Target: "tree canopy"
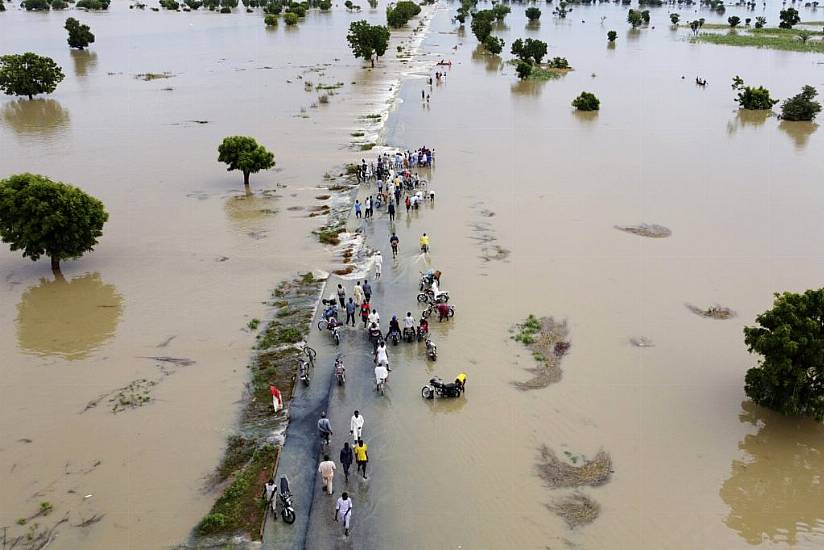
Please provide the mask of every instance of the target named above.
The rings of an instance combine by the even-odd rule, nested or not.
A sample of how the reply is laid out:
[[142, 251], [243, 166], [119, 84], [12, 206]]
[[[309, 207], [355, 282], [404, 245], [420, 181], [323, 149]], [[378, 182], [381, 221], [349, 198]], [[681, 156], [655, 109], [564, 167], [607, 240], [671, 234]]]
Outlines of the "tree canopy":
[[3, 242], [9, 243], [12, 250], [23, 250], [23, 257], [30, 257], [34, 262], [44, 255], [51, 257], [52, 270], [59, 272], [60, 260], [76, 258], [93, 249], [102, 233], [102, 228], [108, 217], [103, 204], [97, 199], [70, 185], [53, 181], [44, 176], [24, 172], [0, 181], [0, 236]]
[[595, 95], [589, 92], [583, 91], [579, 96], [572, 101], [572, 106], [581, 111], [598, 111], [600, 107], [600, 101]]
[[782, 112], [781, 119], [792, 121], [812, 121], [821, 110], [822, 108], [821, 104], [813, 99], [819, 94], [814, 87], [809, 85], [805, 85], [800, 93], [784, 101], [781, 107]]
[[780, 11], [779, 17], [780, 19], [779, 28], [790, 29], [801, 21], [798, 11], [794, 8], [788, 8]]
[[62, 70], [51, 58], [39, 56], [31, 52], [22, 54], [0, 56], [0, 89], [7, 95], [27, 96], [30, 100], [34, 95], [52, 93], [64, 77]]
[[802, 294], [787, 292], [775, 295], [774, 307], [756, 317], [757, 326], [744, 328], [745, 340], [748, 350], [762, 356], [758, 366], [749, 369], [745, 378], [745, 393], [756, 403], [787, 415], [812, 417], [819, 421], [824, 420], [824, 289], [808, 290]]
[[394, 5], [390, 5], [386, 8], [387, 18], [387, 23], [394, 28], [399, 28], [405, 25], [411, 18], [417, 16], [421, 11], [420, 6], [415, 2], [408, 0], [401, 0]]
[[81, 24], [77, 19], [71, 17], [66, 20], [64, 28], [68, 31], [68, 37], [67, 41], [70, 47], [82, 50], [96, 40], [88, 25]]
[[540, 64], [542, 59], [547, 53], [548, 46], [544, 41], [528, 38], [526, 39], [518, 39], [512, 42], [511, 53], [523, 61], [528, 62], [534, 61], [536, 63]]
[[525, 14], [529, 21], [533, 22], [539, 20], [541, 16], [542, 12], [539, 8], [533, 6], [526, 9]]
[[627, 16], [627, 22], [631, 24], [632, 28], [636, 28], [642, 24], [643, 20], [642, 16], [640, 11], [632, 9], [629, 9]]
[[227, 171], [239, 170], [244, 174], [244, 184], [248, 190], [250, 174], [271, 168], [275, 165], [274, 155], [264, 147], [258, 144], [254, 138], [245, 136], [226, 137], [218, 148], [219, 155], [218, 161], [228, 164]]
[[374, 62], [373, 55], [380, 57], [384, 55], [388, 47], [390, 33], [388, 27], [377, 25], [371, 25], [365, 20], [351, 22], [347, 36], [347, 40], [356, 58], [369, 59], [374, 68]]
[[491, 35], [492, 29], [492, 22], [495, 18], [495, 13], [491, 10], [481, 10], [472, 14], [471, 30], [478, 40], [478, 41], [482, 43]]
[[755, 87], [745, 86], [743, 79], [736, 75], [733, 79], [732, 88], [739, 92], [735, 100], [744, 110], [770, 110], [779, 100], [771, 99], [769, 90], [763, 87]]

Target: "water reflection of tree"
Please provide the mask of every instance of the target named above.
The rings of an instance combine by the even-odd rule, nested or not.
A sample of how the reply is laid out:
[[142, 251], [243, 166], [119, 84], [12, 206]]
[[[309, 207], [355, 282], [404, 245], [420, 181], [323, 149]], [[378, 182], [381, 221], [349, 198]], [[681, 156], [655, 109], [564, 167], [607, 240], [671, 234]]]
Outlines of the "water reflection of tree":
[[19, 134], [51, 134], [59, 131], [68, 125], [70, 121], [69, 112], [63, 108], [58, 101], [51, 99], [40, 99], [26, 100], [22, 99], [8, 102], [2, 106], [2, 118], [5, 124], [11, 127]]
[[819, 125], [812, 122], [790, 121], [782, 120], [779, 125], [779, 128], [787, 134], [793, 140], [796, 149], [801, 150], [805, 148], [808, 142], [810, 135], [815, 132]]
[[79, 77], [84, 77], [88, 74], [89, 70], [93, 70], [96, 66], [97, 62], [97, 53], [89, 50], [84, 50], [80, 51], [76, 50], [72, 50], [70, 53], [74, 64], [75, 75]]
[[259, 194], [237, 195], [228, 198], [225, 204], [225, 211], [232, 224], [240, 231], [246, 232], [263, 230], [264, 226], [264, 222], [267, 218], [276, 213], [275, 206], [276, 196], [271, 192], [265, 191]]
[[768, 110], [755, 110], [739, 109], [736, 114], [735, 118], [731, 120], [727, 123], [727, 128], [728, 134], [732, 135], [740, 129], [750, 127], [756, 128], [761, 126], [765, 123], [767, 119], [771, 117], [773, 113]]
[[815, 532], [821, 535], [824, 525], [824, 426], [812, 421], [784, 417], [747, 401], [742, 404], [741, 420], [759, 427], [758, 432], [744, 437], [738, 447], [747, 454], [746, 458], [733, 460], [732, 474], [721, 487], [720, 497], [731, 508], [724, 523], [752, 545], [766, 541], [795, 544], [799, 533]]
[[476, 62], [485, 62], [485, 69], [490, 72], [496, 72], [500, 70], [503, 64], [502, 58], [498, 55], [495, 55], [488, 52], [479, 43], [473, 51], [471, 55], [472, 60]]
[[70, 360], [82, 359], [106, 341], [114, 334], [122, 312], [123, 300], [113, 285], [104, 283], [97, 272], [68, 280], [61, 278], [54, 280], [41, 279], [40, 283], [27, 289], [23, 294], [18, 307], [17, 326], [18, 344], [20, 348], [37, 354], [62, 356]]

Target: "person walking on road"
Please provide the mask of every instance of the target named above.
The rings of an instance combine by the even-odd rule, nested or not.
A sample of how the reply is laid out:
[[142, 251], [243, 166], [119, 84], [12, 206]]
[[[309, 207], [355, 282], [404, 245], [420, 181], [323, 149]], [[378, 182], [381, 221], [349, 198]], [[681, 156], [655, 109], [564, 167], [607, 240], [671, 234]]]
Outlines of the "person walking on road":
[[382, 267], [383, 259], [380, 251], [377, 251], [374, 258], [375, 266], [375, 278], [380, 279], [382, 272]]
[[367, 302], [371, 302], [372, 289], [370, 284], [369, 286], [369, 284], [368, 280], [365, 280], [362, 289], [364, 293], [365, 301]]
[[353, 451], [348, 442], [345, 442], [343, 447], [340, 453], [340, 461], [342, 465], [345, 477], [345, 482], [349, 483], [348, 482], [349, 474], [349, 470], [354, 460], [354, 455]]
[[353, 327], [355, 326], [355, 315], [357, 309], [352, 297], [351, 296], [346, 304], [346, 315], [347, 315], [345, 324], [349, 324], [350, 320]]
[[262, 496], [268, 506], [271, 506], [276, 490], [276, 485], [274, 479], [270, 478], [264, 486], [263, 494]]
[[363, 478], [367, 479], [366, 471], [368, 460], [368, 445], [364, 443], [362, 439], [358, 439], [357, 443], [354, 448], [354, 452], [357, 465], [357, 471], [362, 473]]
[[395, 219], [395, 214], [396, 210], [394, 201], [390, 200], [388, 207], [388, 211], [389, 215], [390, 223], [393, 223]]
[[395, 233], [393, 232], [390, 238], [390, 243], [393, 255], [393, 258], [397, 258], [399, 239]]
[[345, 302], [346, 294], [345, 290], [342, 286], [342, 284], [338, 284], [337, 292], [338, 300], [340, 304], [341, 309], [344, 309], [346, 304]]
[[350, 433], [353, 438], [353, 444], [357, 442], [360, 438], [361, 440], [364, 423], [365, 422], [364, 417], [360, 414], [358, 410], [355, 410], [350, 420]]
[[363, 302], [365, 298], [363, 290], [360, 281], [357, 282], [353, 290], [353, 296], [356, 306], [360, 307]]
[[330, 441], [330, 437], [334, 434], [333, 433], [330, 422], [326, 415], [325, 411], [321, 413], [321, 417], [317, 424], [319, 435], [322, 441], [323, 441], [328, 445]]
[[354, 206], [355, 214], [357, 219], [361, 219], [362, 217], [362, 206], [358, 199], [356, 201]]
[[352, 507], [353, 509], [352, 501], [349, 497], [347, 492], [344, 492], [341, 497], [337, 500], [336, 504], [334, 521], [343, 523], [345, 536], [348, 537], [350, 532], [350, 526]]
[[368, 325], [368, 320], [370, 312], [369, 302], [364, 301], [361, 305], [360, 311], [364, 329], [366, 329]]
[[329, 495], [333, 494], [333, 480], [336, 469], [334, 461], [330, 460], [329, 455], [324, 455], [324, 460], [319, 464], [318, 471], [321, 475], [323, 484], [323, 490], [327, 491]]

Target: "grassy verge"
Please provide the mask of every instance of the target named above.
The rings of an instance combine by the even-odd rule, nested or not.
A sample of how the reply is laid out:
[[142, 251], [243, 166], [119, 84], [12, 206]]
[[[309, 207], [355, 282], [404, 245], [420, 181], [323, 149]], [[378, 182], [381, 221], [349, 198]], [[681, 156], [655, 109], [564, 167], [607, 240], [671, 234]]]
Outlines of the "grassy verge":
[[269, 385], [273, 384], [280, 389], [284, 404], [291, 399], [296, 373], [297, 359], [303, 356], [302, 351], [294, 344], [303, 340], [308, 332], [315, 305], [322, 283], [308, 273], [290, 281], [283, 282], [272, 292], [275, 299], [270, 305], [277, 310], [257, 338], [256, 354], [249, 366], [251, 373], [239, 432], [229, 437], [223, 459], [211, 478], [212, 484], [226, 486], [209, 512], [195, 528], [194, 537], [216, 545], [226, 543], [228, 537], [238, 536], [257, 541], [265, 509], [261, 497], [263, 484], [270, 477], [280, 449], [270, 436], [286, 421], [284, 413], [273, 415]]
[[760, 29], [754, 28], [748, 30], [754, 34], [778, 35], [799, 36], [804, 33], [814, 36], [820, 36], [824, 35], [824, 31], [818, 31], [810, 29], [798, 28], [787, 29], [774, 27], [769, 28], [765, 27]]
[[824, 53], [824, 41], [818, 40], [809, 40], [805, 43], [793, 34], [774, 35], [760, 34], [728, 34], [702, 33], [690, 40], [694, 42], [699, 42], [731, 46], [764, 48], [790, 51], [820, 53]]

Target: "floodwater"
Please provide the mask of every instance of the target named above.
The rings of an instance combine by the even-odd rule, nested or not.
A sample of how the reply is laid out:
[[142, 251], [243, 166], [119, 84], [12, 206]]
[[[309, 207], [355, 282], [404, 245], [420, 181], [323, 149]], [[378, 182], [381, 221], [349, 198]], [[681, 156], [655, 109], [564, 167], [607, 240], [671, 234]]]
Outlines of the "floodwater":
[[[0, 22], [0, 53], [32, 51], [55, 58], [67, 76], [56, 92], [44, 100], [0, 100], [0, 176], [29, 171], [74, 184], [102, 200], [111, 214], [100, 243], [86, 258], [63, 263], [64, 280], [55, 280], [46, 261], [34, 263], [0, 246], [0, 480], [0, 526], [7, 526], [9, 538], [27, 532], [16, 520], [34, 515], [45, 500], [55, 506], [51, 515], [28, 522], [49, 527], [70, 513], [53, 546], [63, 548], [162, 548], [182, 542], [216, 497], [205, 490], [207, 476], [218, 464], [227, 436], [236, 426], [253, 338], [245, 325], [266, 313], [265, 301], [280, 280], [333, 263], [330, 255], [310, 232], [325, 221], [299, 208], [317, 205], [324, 173], [351, 160], [350, 133], [364, 131], [368, 140], [376, 125], [362, 117], [387, 111], [391, 85], [405, 67], [393, 55], [373, 71], [364, 71], [349, 51], [344, 38], [350, 21], [361, 18], [377, 21], [385, 17], [383, 8], [356, 15], [339, 8], [328, 14], [313, 13], [296, 29], [265, 29], [261, 14], [172, 13], [131, 10], [126, 2], [114, 2], [107, 13], [29, 13], [10, 7]], [[252, 135], [276, 154], [276, 169], [252, 176], [253, 196], [243, 195], [242, 176], [217, 163], [217, 147], [224, 136]], [[86, 411], [88, 402], [144, 378], [155, 400], [140, 408], [112, 414], [116, 392]], [[70, 14], [90, 25], [97, 39], [90, 51], [70, 52], [65, 41], [64, 20]], [[321, 105], [318, 92], [305, 90], [305, 82], [342, 85]], [[183, 368], [151, 357], [189, 358], [196, 363]], [[136, 74], [171, 72], [171, 78], [144, 81]], [[98, 514], [106, 514], [100, 522], [84, 528], [73, 527]]]
[[[549, 83], [517, 83], [511, 66], [479, 53], [470, 31], [455, 33], [450, 6], [436, 15], [423, 49], [454, 62], [446, 82], [434, 85], [428, 106], [419, 99], [424, 80], [408, 80], [400, 92], [403, 102], [388, 122], [386, 140], [390, 145], [436, 148], [436, 205], [397, 224], [403, 247], [412, 247], [421, 231], [432, 235], [432, 266], [441, 270], [459, 312], [449, 326], [436, 326], [439, 362], [426, 368], [406, 350], [411, 369], [393, 371], [391, 407], [383, 409], [388, 426], [369, 453], [390, 472], [372, 492], [384, 538], [398, 548], [673, 548], [820, 547], [824, 542], [821, 426], [777, 417], [745, 402], [743, 374], [755, 361], [744, 349], [741, 328], [770, 305], [773, 291], [818, 288], [823, 274], [820, 179], [824, 138], [816, 126], [738, 114], [729, 83], [735, 73], [785, 99], [806, 84], [824, 85], [824, 56], [689, 44], [686, 32], [669, 29], [668, 8], [652, 9], [655, 28], [630, 33], [621, 6], [578, 6], [564, 21], [553, 20], [547, 5], [540, 25], [528, 27], [520, 5], [496, 31], [509, 45], [515, 37], [539, 37], [577, 69]], [[60, 14], [3, 13], [0, 52], [34, 50], [57, 60], [68, 76], [50, 99], [23, 102], [7, 98], [0, 105], [0, 175], [30, 170], [78, 185], [104, 201], [111, 216], [96, 252], [64, 266], [65, 281], [53, 281], [49, 268], [0, 249], [0, 375], [1, 525], [12, 526], [47, 500], [55, 506], [51, 522], [70, 512], [72, 525], [103, 512], [104, 519], [89, 528], [63, 528], [55, 548], [157, 548], [179, 543], [212, 503], [203, 486], [235, 422], [253, 336], [242, 329], [251, 317], [264, 315], [267, 294], [283, 276], [331, 264], [329, 255], [308, 233], [322, 221], [288, 207], [313, 205], [325, 170], [368, 154], [346, 149], [364, 114], [380, 112], [399, 67], [387, 53], [386, 71], [366, 72], [352, 59], [343, 39], [349, 20], [382, 20], [384, 6], [361, 13], [312, 14], [296, 29], [265, 30], [258, 15], [138, 12], [119, 2], [106, 14], [81, 14], [98, 38], [91, 52], [69, 53]], [[602, 448], [611, 454], [615, 471], [607, 485], [581, 491], [601, 504], [601, 517], [573, 531], [544, 506], [569, 493], [543, 487], [534, 469], [540, 445], [592, 458]], [[529, 378], [530, 355], [510, 339], [509, 329], [530, 313], [568, 320], [572, 347], [562, 362], [563, 380], [545, 389], [522, 392], [511, 383]], [[276, 154], [277, 169], [251, 177], [255, 197], [242, 197], [241, 177], [216, 164], [216, 147], [224, 135], [253, 135]], [[141, 378], [158, 381], [151, 405], [113, 415], [104, 404], [81, 413], [90, 400]], [[470, 375], [465, 399], [422, 403], [417, 389], [433, 373], [448, 379], [463, 369]], [[407, 287], [412, 308], [417, 272], [427, 265], [408, 249], [396, 266], [384, 265], [385, 278]], [[315, 109], [299, 75], [316, 82], [345, 82], [339, 94]], [[568, 103], [584, 89], [596, 93], [603, 109], [596, 115], [575, 114]], [[667, 226], [669, 238], [646, 239], [613, 228], [644, 223]], [[738, 316], [724, 321], [699, 318], [683, 305], [730, 307]], [[155, 355], [194, 359], [190, 367], [159, 367]], [[135, 74], [166, 71], [174, 77], [144, 82]], [[385, 236], [372, 229], [370, 245], [385, 247]], [[655, 346], [636, 348], [628, 340], [647, 337]], [[606, 45], [610, 28], [620, 33], [614, 49]], [[321, 78], [307, 68], [332, 63]], [[777, 22], [778, 3], [770, 4], [767, 17]], [[710, 82], [704, 90], [693, 85], [698, 74]], [[492, 242], [509, 253], [489, 251]]]

